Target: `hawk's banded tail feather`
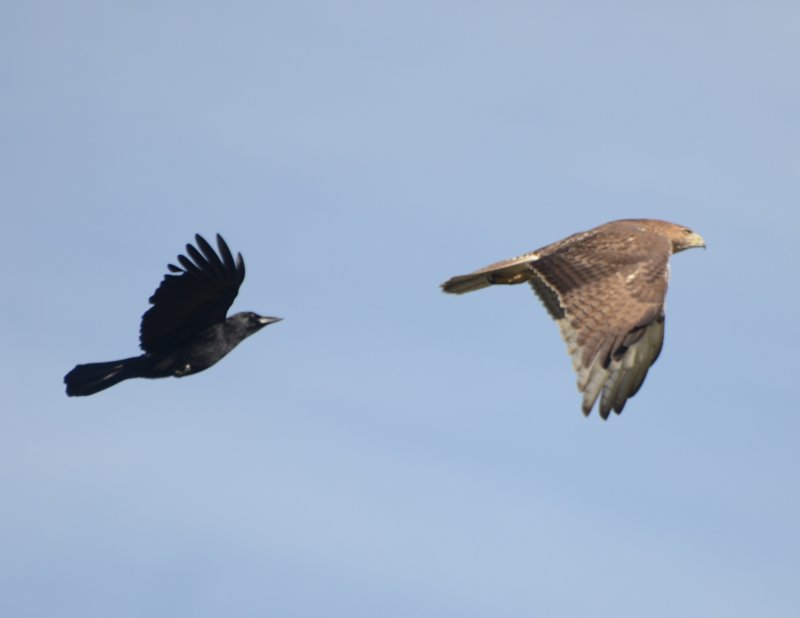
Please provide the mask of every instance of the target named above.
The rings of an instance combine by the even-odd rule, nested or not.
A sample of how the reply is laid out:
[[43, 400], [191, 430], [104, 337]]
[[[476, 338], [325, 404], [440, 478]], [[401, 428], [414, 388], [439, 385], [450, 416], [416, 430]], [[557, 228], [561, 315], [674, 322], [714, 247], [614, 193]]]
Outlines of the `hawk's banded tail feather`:
[[518, 284], [528, 281], [532, 274], [529, 264], [539, 258], [538, 253], [532, 252], [510, 259], [495, 263], [469, 274], [452, 277], [441, 286], [445, 293], [463, 294], [484, 288], [494, 284]]

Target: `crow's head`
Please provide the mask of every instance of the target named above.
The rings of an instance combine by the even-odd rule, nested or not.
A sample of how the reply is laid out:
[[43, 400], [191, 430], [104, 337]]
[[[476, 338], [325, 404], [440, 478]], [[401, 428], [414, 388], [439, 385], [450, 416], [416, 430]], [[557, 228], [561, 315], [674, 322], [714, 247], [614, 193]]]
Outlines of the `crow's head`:
[[241, 312], [233, 315], [228, 318], [227, 322], [237, 330], [241, 334], [242, 338], [246, 337], [260, 330], [266, 325], [281, 321], [283, 318], [262, 316], [252, 312]]

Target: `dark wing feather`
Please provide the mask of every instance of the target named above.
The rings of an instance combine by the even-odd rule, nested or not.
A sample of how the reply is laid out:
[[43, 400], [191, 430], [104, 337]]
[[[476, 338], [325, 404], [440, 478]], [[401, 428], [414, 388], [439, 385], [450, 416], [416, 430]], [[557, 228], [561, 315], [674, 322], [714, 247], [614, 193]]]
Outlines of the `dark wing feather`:
[[620, 413], [627, 399], [638, 391], [648, 370], [659, 354], [663, 340], [664, 306], [668, 276], [667, 262], [671, 252], [669, 241], [661, 235], [634, 229], [618, 224], [599, 228], [538, 250], [539, 259], [529, 264], [534, 273], [531, 284], [559, 325], [578, 376], [578, 386], [584, 396], [583, 411], [588, 414], [600, 396], [600, 415], [605, 419], [612, 409]]
[[[218, 275], [223, 275], [225, 271], [225, 268], [220, 258], [208, 242], [203, 237], [198, 235], [196, 239], [197, 243], [201, 250], [203, 255], [209, 264]], [[193, 257], [197, 251], [193, 249]], [[226, 253], [230, 254], [229, 248]], [[193, 259], [197, 260], [199, 258], [196, 257]]]
[[169, 263], [168, 268], [171, 274], [167, 274], [149, 300], [153, 306], [143, 315], [140, 330], [140, 346], [145, 352], [156, 353], [180, 344], [216, 323], [224, 321], [243, 281], [245, 271], [242, 257], [239, 253], [235, 262], [227, 243], [218, 233], [216, 238], [219, 251], [219, 255], [202, 236], [196, 234], [195, 239], [199, 249], [187, 243], [186, 250], [188, 256], [178, 255], [179, 267]]

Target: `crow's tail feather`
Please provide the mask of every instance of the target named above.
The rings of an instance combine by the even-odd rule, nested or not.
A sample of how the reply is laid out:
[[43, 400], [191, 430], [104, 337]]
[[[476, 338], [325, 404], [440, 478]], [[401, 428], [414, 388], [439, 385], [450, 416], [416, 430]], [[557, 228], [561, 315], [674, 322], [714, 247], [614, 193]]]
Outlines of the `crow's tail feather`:
[[68, 396], [84, 396], [91, 395], [108, 388], [126, 379], [138, 377], [144, 377], [145, 357], [141, 356], [116, 361], [84, 364], [78, 365], [65, 376], [66, 392]]

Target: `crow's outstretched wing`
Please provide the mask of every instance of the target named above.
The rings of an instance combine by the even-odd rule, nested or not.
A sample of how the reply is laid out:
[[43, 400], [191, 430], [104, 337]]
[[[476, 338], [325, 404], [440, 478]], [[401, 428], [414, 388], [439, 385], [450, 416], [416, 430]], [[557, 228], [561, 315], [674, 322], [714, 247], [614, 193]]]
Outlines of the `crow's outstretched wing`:
[[221, 236], [216, 234], [219, 255], [199, 233], [195, 238], [197, 247], [186, 244], [186, 255], [178, 255], [179, 267], [169, 263], [168, 268], [172, 274], [167, 274], [149, 300], [153, 306], [143, 315], [140, 330], [140, 346], [145, 352], [154, 353], [168, 351], [216, 323], [223, 322], [245, 276], [245, 268], [242, 256], [238, 254], [235, 261], [227, 244]]

